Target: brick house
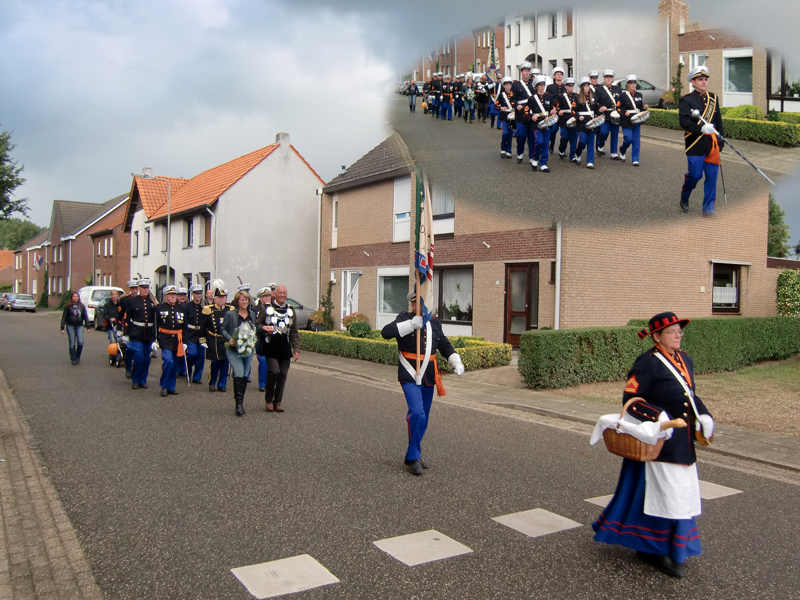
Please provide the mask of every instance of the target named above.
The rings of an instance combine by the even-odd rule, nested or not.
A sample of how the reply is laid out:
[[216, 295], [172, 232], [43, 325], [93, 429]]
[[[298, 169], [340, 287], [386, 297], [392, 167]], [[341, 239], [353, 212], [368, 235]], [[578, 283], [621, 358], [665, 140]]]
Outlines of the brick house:
[[[431, 183], [435, 240], [434, 286], [435, 306], [447, 335], [474, 335], [518, 345], [519, 335], [528, 329], [623, 325], [633, 318], [647, 318], [665, 309], [689, 317], [724, 315], [762, 316], [775, 314], [775, 283], [779, 270], [767, 268], [768, 191], [714, 218], [665, 223], [659, 231], [677, 244], [673, 250], [683, 258], [672, 262], [643, 242], [641, 226], [564, 226], [538, 222], [536, 217], [490, 213], [477, 204], [459, 200]], [[415, 183], [412, 158], [396, 133], [360, 159], [323, 188], [321, 242], [321, 286], [333, 281], [334, 322], [339, 326], [344, 315], [357, 311], [366, 314], [374, 327], [380, 328], [407, 306], [406, 295], [411, 284], [413, 248]]]
[[45, 246], [50, 232], [46, 228], [36, 236], [22, 245], [14, 251], [14, 273], [15, 291], [19, 293], [30, 293], [37, 297], [44, 288], [47, 263], [46, 253], [47, 247]]
[[114, 286], [126, 288], [126, 283], [130, 278], [130, 234], [124, 232], [123, 228], [128, 196], [126, 195], [120, 197], [123, 201], [86, 231], [86, 235], [91, 239], [93, 248], [92, 260], [93, 285]]
[[[491, 63], [491, 35], [494, 30], [497, 53], [496, 63], [502, 67], [504, 58], [504, 26], [500, 24], [495, 26], [487, 25], [472, 29], [468, 29], [456, 34], [449, 36], [432, 48], [428, 55], [419, 57], [414, 61], [412, 68], [412, 78], [417, 81], [429, 81], [432, 74], [436, 69], [436, 60], [439, 59], [439, 69], [445, 75], [449, 75], [454, 78], [457, 74], [472, 71], [476, 73], [484, 73]], [[433, 60], [428, 60], [429, 55]]]
[[291, 144], [288, 133], [278, 133], [275, 143], [203, 172], [190, 179], [170, 178], [169, 207], [167, 183], [159, 180], [134, 177], [122, 228], [130, 235], [130, 274], [151, 278], [159, 286], [166, 284], [167, 256], [167, 219], [169, 215], [171, 233], [170, 256], [170, 282], [187, 287], [195, 283], [203, 285], [217, 278], [223, 279], [231, 290], [237, 289], [239, 276], [256, 289], [273, 281], [287, 285], [290, 297], [303, 303], [315, 303], [318, 296], [318, 189], [325, 183]]
[[10, 285], [12, 290], [16, 292], [16, 282], [14, 278], [15, 270], [15, 263], [14, 265], [15, 256], [14, 251], [4, 248], [0, 250], [0, 285]]
[[44, 257], [49, 263], [49, 303], [53, 305], [58, 304], [63, 293], [69, 290], [75, 291], [84, 286], [86, 280], [93, 277], [93, 259], [94, 249], [91, 239], [85, 234], [94, 225], [127, 201], [127, 195], [122, 195], [100, 204], [59, 200], [54, 200]]

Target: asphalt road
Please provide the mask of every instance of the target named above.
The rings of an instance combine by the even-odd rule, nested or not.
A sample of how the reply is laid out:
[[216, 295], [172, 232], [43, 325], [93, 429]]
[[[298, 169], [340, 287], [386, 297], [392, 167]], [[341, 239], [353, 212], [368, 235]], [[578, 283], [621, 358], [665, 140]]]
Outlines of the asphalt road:
[[[100, 587], [109, 599], [243, 599], [251, 597], [229, 569], [308, 553], [340, 579], [341, 583], [296, 594], [292, 598], [392, 599], [427, 598], [487, 599], [492, 598], [800, 598], [800, 574], [795, 547], [800, 531], [797, 477], [744, 463], [704, 461], [700, 466], [701, 479], [744, 492], [703, 503], [704, 514], [698, 518], [704, 555], [687, 561], [688, 577], [678, 582], [639, 563], [628, 550], [593, 543], [590, 526], [600, 509], [584, 500], [614, 492], [620, 461], [601, 447], [590, 447], [585, 427], [540, 425], [508, 410], [478, 411], [449, 402], [436, 402], [422, 452], [432, 467], [419, 479], [405, 472], [402, 462], [406, 441], [404, 400], [398, 388], [292, 367], [282, 415], [264, 413], [258, 391], [247, 391], [245, 418], [235, 418], [232, 396], [179, 385], [180, 396], [162, 399], [153, 375], [148, 390], [133, 391], [121, 371], [107, 366], [105, 333], [90, 333], [80, 366], [71, 366], [56, 315], [0, 314], [0, 364], [16, 394]], [[473, 553], [409, 568], [373, 546], [373, 541], [434, 528], [471, 548]], [[532, 539], [490, 520], [494, 517], [540, 507], [581, 523], [582, 527]], [[153, 361], [151, 375], [160, 371], [159, 361]]]
[[[690, 198], [690, 213], [684, 214], [679, 207], [680, 193], [687, 166], [683, 145], [642, 137], [640, 167], [632, 167], [630, 148], [625, 163], [610, 160], [610, 139], [606, 143], [606, 156], [596, 156], [593, 170], [586, 168], [587, 158], [584, 150], [581, 167], [559, 158], [557, 153], [549, 159], [550, 173], [533, 172], [529, 163], [526, 143], [524, 163], [499, 158], [501, 132], [481, 123], [465, 124], [463, 120], [442, 121], [424, 114], [418, 101], [416, 113], [410, 114], [407, 97], [396, 95], [389, 101], [388, 120], [406, 143], [411, 153], [431, 181], [451, 189], [459, 201], [475, 203], [490, 212], [499, 211], [524, 223], [549, 224], [560, 220], [565, 224], [613, 225], [621, 223], [651, 226], [672, 219], [701, 218], [703, 180]], [[743, 163], [729, 149], [723, 151], [723, 170], [729, 205], [724, 203], [721, 177], [718, 181], [716, 213], [734, 209], [742, 203], [766, 198], [768, 183], [751, 167]], [[512, 139], [512, 152], [516, 157], [516, 138]], [[618, 141], [622, 144], [622, 131]]]

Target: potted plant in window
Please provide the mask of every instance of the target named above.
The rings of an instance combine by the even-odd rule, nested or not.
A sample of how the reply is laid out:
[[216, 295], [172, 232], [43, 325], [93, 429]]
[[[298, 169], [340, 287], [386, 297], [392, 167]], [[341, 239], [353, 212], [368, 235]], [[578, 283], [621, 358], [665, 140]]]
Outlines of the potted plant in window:
[[796, 97], [800, 97], [800, 81], [796, 81], [790, 85], [791, 91], [795, 98]]
[[450, 320], [457, 320], [460, 313], [460, 308], [459, 304], [454, 302], [448, 306], [448, 311], [450, 315]]

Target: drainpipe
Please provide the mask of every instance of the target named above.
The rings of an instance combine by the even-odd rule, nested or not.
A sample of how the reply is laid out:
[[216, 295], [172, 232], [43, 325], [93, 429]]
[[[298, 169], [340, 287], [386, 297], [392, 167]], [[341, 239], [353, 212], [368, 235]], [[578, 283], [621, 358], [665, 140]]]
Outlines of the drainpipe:
[[561, 272], [562, 250], [562, 224], [560, 220], [556, 225], [556, 255], [555, 290], [555, 307], [554, 330], [560, 330], [560, 307], [561, 285]]
[[72, 240], [69, 240], [69, 245], [68, 268], [67, 289], [72, 290], [71, 282], [72, 268], [72, 243], [71, 245]]
[[214, 243], [212, 251], [213, 260], [212, 261], [213, 270], [211, 274], [212, 281], [215, 277], [217, 272], [217, 227], [214, 213], [210, 209], [207, 205], [205, 209], [209, 215], [212, 221], [212, 225], [214, 233]]
[[321, 187], [317, 192], [318, 202], [318, 216], [317, 239], [317, 263], [316, 294], [316, 302], [319, 303], [321, 288], [321, 227], [322, 193]]
[[92, 239], [92, 269], [91, 273], [92, 277], [93, 285], [100, 285], [94, 280], [95, 268], [96, 253], [96, 249], [94, 246], [94, 239]]

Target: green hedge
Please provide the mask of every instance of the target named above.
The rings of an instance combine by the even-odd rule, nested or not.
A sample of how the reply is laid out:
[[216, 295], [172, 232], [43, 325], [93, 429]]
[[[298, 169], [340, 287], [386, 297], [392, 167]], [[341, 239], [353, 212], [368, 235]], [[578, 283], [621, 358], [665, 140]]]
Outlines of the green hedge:
[[800, 270], [786, 269], [779, 274], [777, 281], [777, 313], [782, 316], [788, 316], [795, 317], [800, 316]]
[[778, 112], [774, 110], [770, 110], [768, 114], [768, 121], [774, 121], [790, 123], [797, 125], [800, 125], [800, 113], [785, 113]]
[[[396, 365], [398, 360], [397, 343], [393, 340], [351, 337], [346, 331], [322, 332], [315, 332], [300, 330], [301, 350], [352, 358], [356, 358], [389, 365]], [[467, 371], [509, 364], [511, 359], [511, 346], [507, 344], [497, 344], [485, 341], [481, 338], [464, 336], [449, 338], [454, 344], [460, 340], [465, 346], [457, 350]], [[438, 361], [440, 371], [448, 373], [453, 370], [447, 361], [441, 358]]]
[[[722, 117], [725, 136], [735, 139], [765, 143], [780, 146], [795, 146], [800, 145], [800, 126], [792, 123], [773, 121], [757, 121], [749, 119]], [[650, 109], [650, 117], [645, 124], [670, 129], [681, 130], [677, 110]]]
[[729, 107], [720, 107], [720, 112], [723, 117], [736, 118], [740, 118], [763, 121], [765, 118], [763, 111], [755, 105], [739, 105], [741, 106]]
[[[635, 333], [647, 324], [642, 320], [623, 327], [564, 330], [530, 331], [522, 334], [518, 369], [530, 388], [562, 388], [583, 383], [624, 380], [636, 357], [652, 346], [651, 337], [641, 341]], [[800, 319], [792, 317], [762, 317], [748, 318], [731, 317], [694, 319], [685, 330], [682, 349], [693, 357], [695, 374], [734, 370], [767, 359], [784, 359], [800, 351]]]

